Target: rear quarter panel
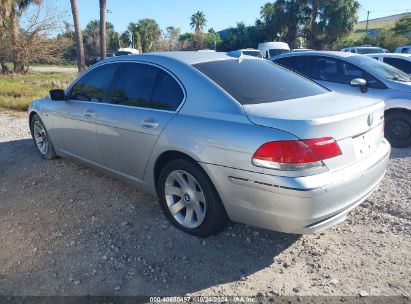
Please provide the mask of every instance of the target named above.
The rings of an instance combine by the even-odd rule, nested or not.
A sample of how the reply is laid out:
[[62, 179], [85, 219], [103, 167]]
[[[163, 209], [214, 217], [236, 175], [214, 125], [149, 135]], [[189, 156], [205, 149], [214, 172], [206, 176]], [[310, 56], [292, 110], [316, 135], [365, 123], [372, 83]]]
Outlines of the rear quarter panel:
[[206, 118], [197, 116], [181, 115], [177, 115], [167, 126], [159, 138], [152, 154], [146, 170], [145, 181], [154, 184], [154, 168], [156, 160], [164, 153], [168, 151], [177, 151], [186, 154], [201, 164], [210, 164], [261, 173], [267, 173], [267, 169], [254, 166], [251, 162], [252, 157], [256, 150], [263, 144], [270, 141], [279, 140], [292, 140], [297, 138], [286, 132], [276, 129], [253, 125], [245, 116], [239, 115], [237, 120], [232, 119], [230, 120], [215, 118]]

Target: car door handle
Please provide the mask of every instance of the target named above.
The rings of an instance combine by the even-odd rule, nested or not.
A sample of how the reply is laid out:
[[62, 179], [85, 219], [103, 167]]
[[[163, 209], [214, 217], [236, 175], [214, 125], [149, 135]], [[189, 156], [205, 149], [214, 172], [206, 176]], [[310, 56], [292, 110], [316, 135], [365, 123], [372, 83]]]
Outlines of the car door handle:
[[83, 115], [86, 117], [94, 117], [95, 115], [95, 111], [93, 110], [86, 110]]
[[159, 123], [152, 119], [147, 119], [145, 120], [144, 120], [139, 124], [143, 127], [141, 128], [150, 129], [154, 129], [158, 127], [159, 125]]

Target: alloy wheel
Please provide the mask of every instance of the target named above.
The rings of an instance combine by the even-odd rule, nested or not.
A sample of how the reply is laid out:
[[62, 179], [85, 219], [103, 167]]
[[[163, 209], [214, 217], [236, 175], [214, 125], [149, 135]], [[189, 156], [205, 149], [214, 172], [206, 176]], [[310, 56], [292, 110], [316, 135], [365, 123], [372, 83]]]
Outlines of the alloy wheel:
[[207, 210], [207, 204], [204, 193], [199, 183], [193, 175], [183, 170], [174, 170], [167, 177], [165, 185], [165, 196], [167, 205], [170, 212], [174, 219], [181, 225], [189, 229], [194, 229], [200, 226], [203, 222], [205, 218]]

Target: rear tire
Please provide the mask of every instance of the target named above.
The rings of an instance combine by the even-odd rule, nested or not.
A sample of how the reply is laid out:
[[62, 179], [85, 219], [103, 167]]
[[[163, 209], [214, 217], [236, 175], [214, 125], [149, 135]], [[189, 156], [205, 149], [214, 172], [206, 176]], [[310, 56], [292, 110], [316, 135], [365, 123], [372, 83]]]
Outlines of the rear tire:
[[400, 111], [394, 111], [388, 112], [385, 116], [385, 136], [390, 143], [393, 147], [402, 148], [407, 147], [411, 145], [411, 112], [409, 112], [398, 110]]
[[30, 129], [32, 137], [36, 147], [42, 158], [49, 160], [54, 159], [58, 157], [55, 151], [50, 137], [40, 117], [36, 113], [32, 118], [30, 122]]
[[219, 233], [226, 225], [228, 221], [228, 217], [220, 198], [214, 186], [204, 171], [195, 164], [187, 160], [181, 159], [177, 159], [169, 162], [161, 171], [159, 177], [157, 190], [161, 207], [167, 218], [178, 228], [190, 234], [202, 237], [205, 237]]

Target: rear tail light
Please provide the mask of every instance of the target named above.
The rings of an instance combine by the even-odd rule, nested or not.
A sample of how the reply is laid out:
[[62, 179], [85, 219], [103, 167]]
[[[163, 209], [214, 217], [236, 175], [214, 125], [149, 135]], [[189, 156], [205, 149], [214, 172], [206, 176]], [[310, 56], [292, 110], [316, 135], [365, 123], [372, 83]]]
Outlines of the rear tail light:
[[255, 153], [252, 159], [252, 163], [257, 166], [281, 170], [302, 170], [324, 166], [322, 160], [328, 159], [342, 155], [341, 150], [336, 141], [330, 137], [323, 138], [302, 140], [276, 141], [266, 143], [259, 148]]

